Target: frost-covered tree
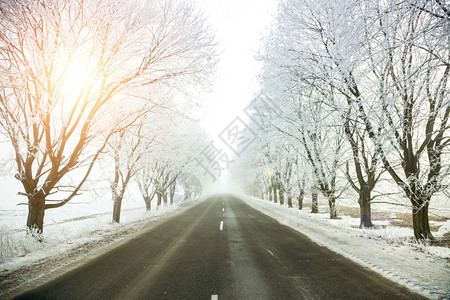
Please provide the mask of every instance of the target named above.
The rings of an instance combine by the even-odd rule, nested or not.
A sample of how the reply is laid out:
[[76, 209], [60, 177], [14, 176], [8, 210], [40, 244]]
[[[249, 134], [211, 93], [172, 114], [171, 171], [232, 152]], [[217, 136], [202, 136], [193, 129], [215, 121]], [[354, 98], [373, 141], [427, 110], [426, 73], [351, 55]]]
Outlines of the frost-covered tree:
[[[130, 108], [138, 101], [149, 100], [139, 92], [139, 99], [133, 89], [165, 82], [181, 87], [185, 84], [205, 82], [215, 63], [215, 43], [202, 15], [189, 4], [173, 0], [127, 1], [93, 0], [86, 1], [26, 0], [6, 0], [0, 2], [0, 124], [8, 136], [14, 151], [17, 171], [16, 178], [22, 183], [29, 208], [27, 228], [43, 232], [44, 210], [62, 206], [78, 194], [98, 158], [104, 151], [110, 136], [124, 129], [110, 118], [118, 104], [127, 102]], [[68, 185], [67, 175], [78, 172]]]
[[[336, 122], [341, 124], [350, 150], [351, 163], [346, 165], [346, 174], [350, 184], [359, 196], [361, 227], [372, 227], [370, 206], [372, 198], [372, 192], [381, 174], [379, 163], [379, 150], [370, 140], [364, 128], [358, 120], [358, 112], [352, 105], [347, 88], [348, 76], [364, 76], [358, 68], [361, 62], [367, 59], [367, 55], [363, 55], [359, 50], [364, 44], [364, 32], [360, 29], [365, 27], [363, 22], [365, 18], [355, 18], [356, 15], [362, 15], [358, 9], [359, 1], [340, 1], [319, 3], [312, 1], [305, 1], [297, 2], [287, 1], [283, 11], [284, 18], [291, 20], [286, 24], [297, 24], [297, 36], [302, 39], [302, 43], [293, 43], [292, 49], [296, 49], [297, 57], [301, 57], [301, 62], [292, 67], [302, 83], [327, 93], [327, 89], [333, 91], [333, 96], [325, 100], [327, 105], [336, 112], [335, 116]], [[301, 14], [300, 11], [308, 11], [308, 14]], [[347, 20], [351, 20], [350, 24]]]
[[181, 172], [177, 179], [179, 181], [183, 188], [184, 193], [184, 197], [182, 201], [189, 201], [194, 202], [199, 199], [202, 194], [203, 188], [202, 189], [202, 184], [199, 178], [193, 174], [189, 173]]
[[326, 198], [328, 202], [330, 211], [330, 218], [337, 218], [337, 210], [336, 201], [345, 187], [338, 187], [337, 182], [341, 161], [343, 145], [342, 128], [332, 124], [322, 123], [328, 119], [324, 116], [322, 104], [320, 102], [307, 109], [303, 106], [298, 130], [299, 132], [299, 138], [305, 150], [307, 159], [311, 167], [317, 187]]
[[[450, 145], [448, 120], [450, 112], [448, 97], [449, 56], [449, 10], [442, 1], [409, 0], [405, 1], [338, 1], [286, 0], [281, 2], [276, 24], [271, 34], [267, 38], [261, 55], [264, 65], [261, 76], [263, 92], [284, 106], [295, 98], [303, 107], [310, 108], [320, 103], [333, 115], [334, 123], [345, 138], [348, 154], [343, 156], [340, 165], [346, 165], [346, 173], [351, 185], [359, 194], [362, 227], [370, 225], [370, 203], [373, 198], [371, 194], [380, 175], [380, 164], [390, 174], [393, 181], [404, 191], [412, 206], [414, 234], [416, 238], [432, 238], [428, 222], [428, 207], [432, 195], [446, 188], [449, 182], [448, 150]], [[310, 162], [320, 165], [313, 155], [314, 143], [327, 127], [320, 128], [314, 133], [307, 127], [303, 127], [303, 137]], [[285, 126], [279, 125], [283, 131], [294, 132]], [[315, 176], [320, 189], [320, 177]], [[305, 91], [312, 91], [311, 95], [305, 95]]]
[[[433, 194], [443, 189], [448, 184], [449, 168], [443, 159], [447, 154], [449, 148], [448, 127], [448, 117], [450, 110], [448, 99], [448, 83], [449, 67], [448, 60], [449, 54], [448, 21], [448, 14], [440, 1], [390, 1], [386, 3], [369, 2], [365, 3], [355, 2], [346, 13], [339, 16], [350, 21], [354, 15], [361, 15], [364, 22], [355, 27], [355, 22], [344, 22], [340, 33], [338, 24], [334, 23], [328, 28], [321, 27], [320, 34], [323, 39], [330, 66], [335, 71], [333, 79], [329, 79], [345, 98], [349, 110], [355, 110], [359, 116], [355, 125], [362, 124], [371, 140], [372, 148], [372, 163], [381, 160], [386, 170], [398, 186], [403, 189], [412, 206], [414, 235], [418, 239], [424, 238], [433, 239], [428, 222], [428, 206]], [[345, 27], [347, 32], [353, 33], [352, 39], [343, 43]], [[367, 171], [366, 187], [371, 188], [369, 182], [376, 176]], [[355, 149], [362, 154], [362, 145], [356, 148], [354, 142], [352, 147], [355, 158]], [[364, 191], [363, 187], [360, 181], [360, 192]]]
[[[158, 119], [147, 131], [155, 134], [154, 141], [154, 145], [148, 148], [139, 166], [135, 179], [146, 205], [147, 210], [151, 210], [151, 202], [156, 195], [157, 199], [156, 208], [163, 204], [173, 204], [175, 189], [179, 177], [191, 164], [195, 156], [202, 148], [206, 139], [205, 134], [201, 129], [196, 122], [186, 118], [178, 113], [173, 116], [173, 111], [168, 111], [163, 119]], [[190, 183], [185, 180], [179, 182], [184, 186]], [[188, 193], [199, 192], [189, 190]]]
[[377, 63], [371, 65], [372, 73], [379, 83], [374, 102], [380, 109], [374, 114], [364, 100], [368, 98], [359, 81], [353, 81], [348, 89], [352, 91], [353, 102], [358, 109], [362, 120], [370, 137], [380, 149], [380, 155], [385, 168], [397, 185], [402, 188], [412, 205], [413, 227], [416, 239], [433, 239], [428, 222], [428, 206], [433, 195], [447, 187], [450, 169], [448, 155], [450, 148], [450, 129], [449, 125], [450, 105], [449, 97], [450, 47], [450, 38], [448, 34], [449, 18], [448, 11], [440, 1], [418, 1], [392, 2], [386, 5], [380, 4], [374, 14], [376, 21], [369, 24], [371, 31], [376, 38], [367, 40], [365, 48]]
[[144, 124], [142, 121], [138, 121], [127, 129], [117, 133], [110, 140], [108, 144], [110, 151], [111, 157], [114, 162], [113, 164], [114, 168], [112, 179], [110, 183], [110, 188], [112, 196], [113, 208], [113, 212], [112, 216], [113, 222], [118, 223], [120, 222], [121, 209], [122, 203], [127, 187], [141, 167], [140, 162], [145, 156], [146, 151], [152, 146], [154, 139], [144, 134]]
[[239, 162], [244, 166], [239, 169], [245, 169], [245, 174], [241, 175], [245, 177], [246, 187], [246, 191], [254, 196], [260, 197], [263, 199], [267, 198], [270, 202], [274, 200], [274, 177], [273, 163], [272, 165], [273, 158], [270, 152], [269, 144], [264, 140], [262, 139], [257, 142], [253, 142], [249, 149], [245, 153], [246, 155]]
[[[302, 76], [302, 68], [308, 68], [309, 60], [305, 63], [299, 60], [306, 50], [294, 49], [285, 27], [276, 27], [266, 42], [266, 48], [261, 57], [264, 63], [263, 71], [261, 75], [262, 94], [278, 106], [279, 114], [276, 118], [272, 118], [269, 123], [272, 128], [283, 136], [280, 140], [290, 142], [303, 151], [302, 157], [310, 164], [313, 173], [315, 185], [324, 195], [328, 200], [330, 208], [330, 218], [337, 218], [336, 199], [344, 187], [337, 187], [336, 182], [339, 171], [341, 154], [343, 148], [342, 125], [336, 119], [339, 115], [330, 103], [334, 101], [336, 92], [330, 85], [322, 86], [320, 81], [311, 76]], [[327, 67], [312, 61], [310, 67], [317, 73], [325, 73], [329, 72]], [[297, 37], [294, 33], [296, 28], [290, 28], [289, 35]], [[256, 102], [260, 101], [267, 102], [267, 100], [255, 99]]]

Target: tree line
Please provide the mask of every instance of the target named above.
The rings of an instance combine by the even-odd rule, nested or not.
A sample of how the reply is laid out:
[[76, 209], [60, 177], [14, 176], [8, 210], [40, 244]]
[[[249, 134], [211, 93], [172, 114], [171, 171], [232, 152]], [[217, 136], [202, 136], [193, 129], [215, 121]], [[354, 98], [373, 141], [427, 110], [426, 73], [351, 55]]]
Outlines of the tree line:
[[260, 138], [248, 154], [247, 190], [253, 194], [283, 203], [286, 196], [288, 205], [292, 206], [292, 199], [296, 197], [301, 209], [306, 187], [311, 188], [313, 212], [317, 210], [317, 192], [327, 199], [331, 218], [337, 218], [336, 202], [348, 187], [357, 193], [360, 207], [361, 227], [371, 227], [371, 204], [377, 196], [388, 194], [398, 189], [409, 201], [412, 212], [414, 235], [416, 239], [434, 239], [429, 226], [429, 205], [434, 195], [447, 193], [450, 175], [450, 137], [449, 122], [450, 108], [449, 85], [450, 59], [450, 9], [443, 0], [340, 1], [283, 0], [280, 4], [276, 20], [258, 55], [263, 65], [259, 76], [261, 88], [250, 105], [254, 118], [264, 118], [267, 126], [253, 128]]
[[119, 222], [121, 202], [126, 188], [132, 179], [136, 179], [145, 201], [149, 202], [156, 193], [159, 203], [173, 188], [175, 179], [188, 162], [188, 153], [196, 144], [194, 133], [201, 134], [187, 114], [200, 104], [194, 97], [199, 90], [207, 88], [217, 62], [215, 38], [201, 12], [190, 3], [176, 0], [136, 0], [130, 1], [94, 0], [0, 0], [0, 129], [10, 146], [15, 166], [15, 178], [21, 182], [24, 190], [19, 193], [26, 197], [28, 208], [27, 229], [40, 235], [43, 230], [45, 210], [64, 206], [81, 192], [101, 161], [104, 168], [109, 168], [110, 188], [114, 205], [114, 220]]

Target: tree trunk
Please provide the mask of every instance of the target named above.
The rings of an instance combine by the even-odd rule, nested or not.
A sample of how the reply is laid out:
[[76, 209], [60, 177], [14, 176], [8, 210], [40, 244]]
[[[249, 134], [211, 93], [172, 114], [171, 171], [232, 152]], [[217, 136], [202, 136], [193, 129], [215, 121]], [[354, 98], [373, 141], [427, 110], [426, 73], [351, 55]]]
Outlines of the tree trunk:
[[316, 189], [313, 189], [312, 192], [312, 204], [311, 213], [316, 213], [320, 212], [318, 210], [318, 193]]
[[278, 190], [274, 185], [273, 187], [273, 197], [274, 203], [278, 203]]
[[117, 223], [121, 223], [120, 222], [121, 206], [123, 197], [117, 194], [117, 193], [113, 196], [114, 198], [113, 215], [113, 222]]
[[272, 186], [269, 186], [269, 192], [268, 190], [269, 194], [269, 201], [272, 202], [273, 200], [273, 190]]
[[373, 227], [373, 224], [371, 220], [371, 204], [370, 202], [371, 198], [371, 194], [369, 189], [361, 187], [359, 195], [359, 201], [358, 201], [360, 208], [360, 228], [368, 228]]
[[175, 180], [170, 187], [169, 194], [170, 192], [170, 199], [169, 201], [171, 202], [169, 202], [171, 206], [173, 204], [173, 200], [175, 197], [175, 187], [176, 189]]
[[167, 206], [168, 201], [167, 192], [163, 192], [162, 195], [164, 205]]
[[435, 239], [431, 232], [429, 225], [428, 211], [429, 203], [429, 199], [420, 199], [423, 201], [413, 201], [413, 223], [414, 235], [417, 240], [429, 239], [430, 240], [435, 240]]
[[157, 195], [157, 208], [159, 208], [162, 203], [162, 193], [158, 192], [156, 193]]
[[192, 200], [191, 195], [192, 195], [192, 191], [189, 186], [185, 184], [183, 187], [184, 191], [184, 197], [183, 201], [190, 200]]
[[150, 211], [151, 209], [151, 200], [152, 200], [149, 196], [145, 196], [147, 197], [144, 197], [144, 201], [146, 206], [146, 211]]
[[304, 189], [300, 189], [299, 194], [297, 198], [298, 202], [298, 209], [301, 210], [302, 210], [303, 206], [304, 194], [305, 193]]
[[288, 208], [292, 208], [293, 206], [292, 200], [292, 196], [290, 192], [289, 192], [287, 196], [287, 198]]
[[284, 187], [281, 183], [279, 186], [278, 192], [279, 190], [279, 199], [280, 205], [284, 205]]
[[43, 193], [39, 193], [32, 197], [29, 197], [28, 202], [28, 207], [27, 228], [27, 232], [37, 236], [39, 241], [41, 239], [41, 235], [43, 232], [43, 228], [45, 209], [45, 196]]
[[337, 209], [335, 200], [336, 200], [334, 196], [330, 196], [328, 200], [329, 207], [330, 211], [330, 219], [337, 219]]

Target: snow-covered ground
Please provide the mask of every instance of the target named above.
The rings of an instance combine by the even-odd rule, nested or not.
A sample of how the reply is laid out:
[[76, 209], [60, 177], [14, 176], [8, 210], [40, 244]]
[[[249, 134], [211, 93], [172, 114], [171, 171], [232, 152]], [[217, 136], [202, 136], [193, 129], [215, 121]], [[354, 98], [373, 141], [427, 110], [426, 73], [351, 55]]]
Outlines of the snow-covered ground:
[[[98, 200], [88, 203], [78, 202], [46, 213], [43, 243], [25, 234], [24, 229], [27, 210], [26, 206], [0, 206], [0, 296], [18, 287], [40, 278], [45, 274], [76, 262], [89, 255], [98, 253], [115, 244], [133, 236], [142, 230], [151, 227], [183, 210], [186, 205], [174, 205], [146, 212], [143, 201], [132, 197], [124, 200], [122, 215], [120, 224], [111, 224], [111, 214], [112, 206], [110, 200]], [[320, 206], [320, 214], [311, 214], [309, 206], [301, 210], [290, 208], [252, 197], [238, 195], [251, 206], [306, 235], [315, 242], [349, 258], [360, 264], [373, 270], [392, 280], [408, 287], [412, 290], [434, 299], [450, 299], [450, 248], [420, 244], [413, 241], [411, 228], [394, 226], [387, 220], [374, 220], [375, 229], [358, 229], [359, 220], [342, 214], [338, 220], [330, 220], [325, 206]], [[450, 231], [450, 220], [435, 224], [438, 231], [433, 232], [436, 237], [441, 237]], [[387, 214], [395, 214], [392, 210]]]
[[[277, 220], [282, 224], [290, 227], [306, 235], [313, 241], [358, 263], [363, 266], [373, 270], [390, 279], [409, 288], [414, 291], [432, 299], [450, 299], [450, 248], [433, 246], [414, 242], [412, 238], [413, 234], [412, 229], [393, 226], [386, 220], [374, 220], [375, 229], [358, 229], [359, 219], [343, 215], [337, 220], [329, 220], [329, 215], [323, 207], [321, 209], [322, 213], [312, 215], [309, 208], [299, 210], [250, 196], [238, 196], [243, 199], [251, 206]], [[450, 231], [450, 221], [441, 223], [438, 232], [432, 232], [438, 238]]]
[[42, 242], [25, 233], [25, 227], [27, 212], [27, 206], [16, 206], [3, 202], [0, 206], [0, 300], [2, 295], [12, 291], [23, 285], [39, 279], [42, 275], [47, 274], [60, 268], [74, 263], [85, 257], [103, 250], [113, 244], [132, 237], [140, 231], [149, 228], [182, 211], [193, 203], [189, 201], [182, 202], [183, 195], [176, 195], [174, 206], [162, 206], [157, 210], [146, 211], [144, 201], [138, 197], [131, 197], [124, 200], [122, 207], [121, 220], [120, 224], [112, 224], [112, 203], [106, 196], [104, 200], [99, 199], [86, 202], [76, 201], [60, 208], [46, 211], [44, 226], [44, 233]]

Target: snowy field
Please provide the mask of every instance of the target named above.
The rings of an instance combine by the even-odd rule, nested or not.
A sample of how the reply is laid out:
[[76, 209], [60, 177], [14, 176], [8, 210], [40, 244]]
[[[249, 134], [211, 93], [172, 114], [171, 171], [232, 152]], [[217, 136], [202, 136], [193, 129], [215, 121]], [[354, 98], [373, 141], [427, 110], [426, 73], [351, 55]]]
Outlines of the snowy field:
[[[306, 235], [314, 242], [346, 257], [414, 291], [432, 299], [450, 299], [450, 248], [433, 246], [414, 242], [412, 238], [413, 234], [412, 229], [392, 225], [386, 220], [374, 220], [375, 229], [358, 229], [359, 219], [344, 215], [336, 220], [329, 219], [329, 215], [326, 211], [326, 206], [319, 206], [320, 213], [311, 215], [309, 206], [300, 210], [249, 196], [240, 196], [251, 206], [277, 220], [282, 224], [290, 227]], [[441, 223], [438, 231], [433, 233], [438, 239], [450, 231], [450, 220]]]
[[60, 208], [47, 210], [45, 217], [43, 242], [39, 242], [34, 238], [26, 234], [25, 229], [27, 206], [16, 206], [3, 201], [0, 207], [0, 296], [18, 287], [40, 278], [44, 274], [49, 273], [66, 265], [70, 265], [89, 255], [94, 254], [111, 245], [131, 237], [143, 230], [149, 228], [178, 213], [193, 203], [187, 202], [182, 202], [184, 195], [176, 194], [174, 200], [175, 204], [171, 206], [162, 206], [156, 210], [153, 206], [151, 211], [147, 212], [145, 208], [145, 204], [141, 197], [128, 197], [123, 201], [120, 224], [112, 224], [112, 202], [109, 197], [88, 201], [81, 199], [68, 204]]
[[[111, 224], [111, 214], [112, 206], [110, 200], [97, 200], [91, 203], [75, 202], [64, 207], [46, 212], [44, 232], [44, 241], [40, 243], [25, 234], [24, 229], [26, 218], [26, 206], [10, 206], [4, 205], [0, 212], [0, 296], [8, 291], [37, 279], [43, 275], [66, 265], [70, 265], [89, 255], [94, 254], [131, 237], [144, 229], [149, 228], [182, 211], [189, 203], [164, 207], [146, 213], [143, 201], [137, 197], [124, 200], [120, 224]], [[386, 220], [374, 219], [375, 229], [358, 229], [359, 219], [341, 213], [339, 220], [330, 220], [326, 205], [321, 204], [319, 214], [311, 214], [307, 203], [302, 211], [248, 196], [238, 196], [246, 201], [249, 205], [308, 236], [311, 240], [379, 273], [384, 276], [432, 299], [450, 299], [450, 248], [422, 244], [412, 241], [413, 232], [411, 228], [391, 225], [393, 218]], [[450, 220], [432, 224], [439, 230], [432, 232], [439, 239], [450, 231]], [[394, 216], [396, 211], [390, 209], [386, 214]], [[399, 207], [397, 212], [407, 211], [403, 208]], [[381, 209], [377, 207], [373, 210], [377, 212]], [[181, 200], [181, 194], [176, 199]]]
[[122, 226], [144, 220], [149, 219], [158, 218], [165, 213], [176, 207], [161, 207], [160, 209], [146, 212], [144, 202], [141, 204], [134, 201], [124, 201], [124, 207], [122, 209], [120, 224], [112, 224], [112, 205], [111, 201], [106, 201], [82, 204], [75, 204], [52, 210], [47, 210], [46, 213], [44, 227], [44, 243], [36, 242], [34, 238], [26, 235], [25, 229], [25, 225], [27, 217], [27, 207], [11, 210], [0, 210], [0, 263], [5, 263], [12, 260], [15, 257], [23, 257], [38, 251], [44, 250], [54, 245], [83, 243], [86, 238], [91, 239], [93, 234], [101, 235], [105, 232], [118, 230]]

